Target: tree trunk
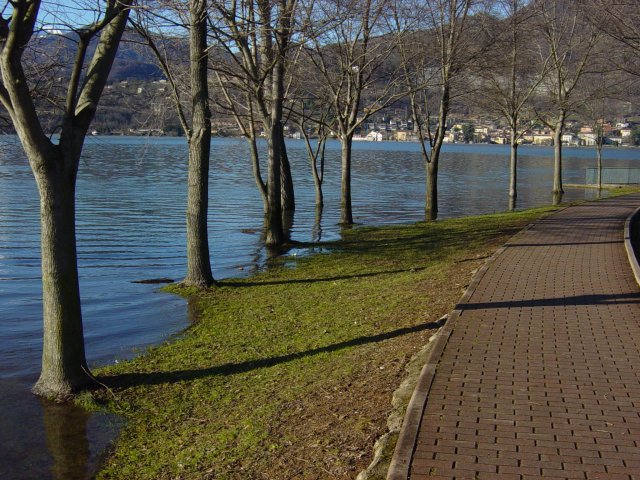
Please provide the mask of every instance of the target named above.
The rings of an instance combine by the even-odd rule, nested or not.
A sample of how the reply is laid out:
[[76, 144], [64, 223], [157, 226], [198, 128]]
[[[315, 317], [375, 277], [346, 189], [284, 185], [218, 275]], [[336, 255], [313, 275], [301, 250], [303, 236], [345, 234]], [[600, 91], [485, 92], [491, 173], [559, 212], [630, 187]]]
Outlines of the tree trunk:
[[351, 170], [352, 148], [353, 134], [346, 134], [341, 136], [341, 172], [342, 176], [341, 181], [341, 225], [353, 225], [351, 190]]
[[322, 187], [324, 176], [326, 137], [322, 134], [319, 135], [317, 148], [314, 150], [310, 144], [309, 137], [306, 132], [304, 125], [300, 124], [300, 128], [303, 133], [308, 156], [311, 168], [312, 178], [314, 183], [316, 211], [322, 211], [324, 204]]
[[516, 133], [514, 129], [512, 129], [511, 134], [510, 157], [510, 171], [509, 194], [509, 210], [511, 211], [515, 210], [516, 206], [517, 192], [517, 153], [518, 145], [517, 140]]
[[269, 208], [267, 185], [263, 181], [260, 167], [259, 154], [255, 135], [253, 131], [251, 136], [248, 140], [250, 148], [250, 152], [252, 165], [252, 169], [255, 181], [261, 195], [263, 202], [263, 208], [265, 216], [267, 215]]
[[[88, 27], [79, 43], [75, 61], [71, 66], [71, 73], [64, 110], [61, 116], [59, 145], [54, 145], [44, 131], [29, 88], [31, 84], [23, 69], [22, 55], [37, 23], [40, 2], [16, 2], [10, 20], [4, 18], [3, 47], [0, 51], [0, 100], [10, 115], [37, 182], [40, 199], [43, 309], [43, 346], [41, 375], [33, 388], [33, 393], [55, 400], [64, 400], [93, 381], [86, 364], [78, 274], [75, 229], [75, 187], [82, 146], [108, 78], [128, 17], [129, 0], [123, 0], [111, 11], [116, 14], [100, 29]], [[90, 41], [98, 38], [92, 58], [86, 67], [86, 49]]]
[[315, 212], [314, 224], [312, 230], [312, 241], [316, 242], [320, 242], [322, 239], [322, 221], [323, 205], [316, 203]]
[[[268, 164], [267, 185], [268, 209], [265, 221], [266, 236], [265, 241], [267, 247], [279, 247], [288, 240], [283, 228], [282, 185], [282, 161], [284, 141], [283, 123], [284, 79], [285, 65], [283, 56], [276, 55], [275, 64], [264, 86], [264, 90], [271, 99], [268, 115], [265, 111], [263, 122], [268, 136]], [[266, 7], [270, 4], [266, 2], [261, 10], [261, 17], [266, 24], [260, 29], [265, 38], [263, 45], [265, 58], [270, 58], [271, 33], [267, 27], [270, 16], [270, 9]]]
[[283, 127], [279, 121], [273, 125], [268, 133], [268, 176], [267, 187], [268, 209], [265, 219], [265, 242], [268, 247], [276, 247], [282, 245], [285, 241], [285, 237], [283, 229], [283, 223], [281, 199], [281, 135], [280, 131]]
[[211, 114], [209, 109], [207, 40], [206, 35], [206, 5], [205, 1], [191, 0], [190, 5], [191, 12], [190, 41], [191, 91], [193, 103], [192, 125], [189, 142], [188, 189], [187, 216], [187, 273], [184, 281], [186, 285], [205, 288], [213, 284], [213, 279], [210, 262], [207, 221], [208, 211], [208, 191], [211, 132]]
[[314, 179], [315, 199], [315, 205], [317, 211], [319, 209], [322, 210], [324, 206], [324, 201], [322, 188], [322, 184], [319, 180], [316, 174], [313, 178]]
[[40, 196], [43, 309], [43, 342], [42, 369], [39, 379], [33, 388], [34, 393], [54, 400], [64, 400], [90, 383], [91, 377], [86, 364], [78, 277], [75, 226], [75, 186], [76, 174], [63, 167], [64, 161], [50, 157], [45, 163], [55, 166], [45, 171], [35, 172]]
[[437, 181], [439, 161], [439, 157], [444, 140], [450, 99], [450, 71], [447, 67], [442, 74], [441, 98], [439, 103], [438, 124], [436, 131], [434, 140], [431, 144], [429, 159], [427, 163], [426, 188], [425, 211], [425, 221], [436, 221], [438, 214], [438, 196]]
[[561, 114], [556, 124], [553, 132], [554, 134], [554, 166], [553, 189], [552, 191], [555, 197], [564, 193], [562, 182], [562, 138], [564, 127], [564, 114]]
[[602, 146], [603, 145], [599, 144], [596, 149], [597, 157], [596, 174], [597, 178], [596, 180], [598, 191], [600, 192], [602, 188]]
[[432, 153], [431, 159], [427, 164], [426, 187], [425, 221], [436, 221], [438, 214], [438, 198], [437, 183], [438, 169], [439, 155], [435, 157]]
[[[188, 190], [187, 215], [187, 274], [183, 282], [187, 285], [202, 288], [208, 287], [213, 284], [208, 237], [208, 184], [210, 145], [210, 129], [199, 128], [193, 132], [189, 142]], [[194, 128], [196, 122], [194, 117]]]
[[286, 146], [283, 133], [281, 140], [281, 186], [282, 208], [284, 212], [295, 212], [295, 200], [294, 187], [292, 178], [291, 169], [287, 153]]
[[[324, 206], [324, 200], [322, 187], [324, 176], [325, 150], [326, 139], [320, 138], [316, 155], [309, 149], [313, 182], [314, 182], [315, 198], [316, 211], [320, 210], [320, 213]], [[319, 160], [320, 165], [317, 164]]]

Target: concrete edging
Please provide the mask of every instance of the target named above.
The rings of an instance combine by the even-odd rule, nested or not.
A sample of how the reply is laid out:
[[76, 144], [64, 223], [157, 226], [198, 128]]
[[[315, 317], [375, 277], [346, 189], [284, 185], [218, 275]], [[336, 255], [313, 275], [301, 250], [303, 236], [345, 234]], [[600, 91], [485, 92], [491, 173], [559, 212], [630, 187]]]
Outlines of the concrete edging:
[[640, 287], [640, 266], [632, 244], [631, 233], [631, 228], [632, 224], [640, 215], [640, 206], [632, 214], [628, 216], [625, 222], [624, 233], [624, 242], [629, 262], [633, 271], [636, 282]]
[[461, 305], [467, 302], [473, 294], [488, 269], [498, 256], [504, 252], [511, 241], [534, 226], [530, 224], [514, 235], [509, 241], [495, 252], [473, 276], [467, 289], [454, 309], [450, 314], [445, 324], [438, 333], [421, 373], [410, 401], [407, 408], [394, 453], [387, 474], [387, 480], [408, 480], [410, 466], [423, 413], [426, 406], [428, 394], [436, 374], [436, 369], [456, 323], [462, 312]]

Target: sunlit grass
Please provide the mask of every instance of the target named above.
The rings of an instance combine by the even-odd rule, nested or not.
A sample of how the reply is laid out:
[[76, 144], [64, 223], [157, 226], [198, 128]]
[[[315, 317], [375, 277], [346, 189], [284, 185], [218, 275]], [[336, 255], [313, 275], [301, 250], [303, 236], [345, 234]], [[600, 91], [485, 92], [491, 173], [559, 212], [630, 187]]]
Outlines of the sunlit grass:
[[[129, 421], [98, 477], [130, 479], [187, 478], [281, 479], [300, 478], [351, 478], [368, 463], [374, 439], [384, 432], [392, 392], [402, 380], [404, 365], [432, 333], [437, 319], [452, 309], [473, 273], [496, 248], [525, 225], [552, 211], [549, 207], [522, 212], [456, 219], [424, 224], [346, 230], [343, 241], [323, 244], [323, 253], [300, 258], [285, 258], [267, 271], [251, 278], [222, 281], [218, 286], [190, 298], [190, 307], [199, 310], [200, 320], [177, 339], [149, 350], [148, 355], [99, 370], [99, 379], [110, 387], [94, 395]], [[170, 289], [181, 294], [194, 294], [174, 286]]]

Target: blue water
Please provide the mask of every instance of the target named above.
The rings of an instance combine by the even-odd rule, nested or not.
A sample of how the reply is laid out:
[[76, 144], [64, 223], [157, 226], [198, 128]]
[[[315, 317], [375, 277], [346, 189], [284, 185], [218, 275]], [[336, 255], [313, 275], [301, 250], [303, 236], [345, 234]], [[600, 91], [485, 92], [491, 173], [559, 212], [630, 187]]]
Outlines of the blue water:
[[[157, 291], [157, 286], [131, 282], [163, 277], [179, 280], [185, 273], [186, 142], [180, 138], [91, 137], [87, 140], [77, 185], [77, 226], [80, 279], [88, 361], [94, 366], [130, 356], [189, 324], [189, 308], [183, 299]], [[0, 142], [0, 392], [4, 405], [17, 412], [13, 418], [0, 421], [1, 478], [34, 478], [22, 474], [38, 472], [36, 478], [52, 477], [58, 456], [44, 440], [43, 420], [57, 414], [41, 406], [27, 391], [39, 372], [41, 344], [41, 304], [38, 195], [30, 168], [15, 137], [1, 137]], [[212, 153], [209, 226], [215, 278], [246, 275], [264, 267], [267, 256], [261, 242], [262, 203], [253, 178], [246, 143], [240, 139], [214, 139]], [[421, 221], [424, 207], [424, 168], [417, 143], [375, 143], [355, 142], [353, 154], [353, 197], [354, 221], [367, 225]], [[487, 145], [445, 145], [439, 175], [440, 218], [504, 211], [508, 204], [508, 147]], [[316, 220], [313, 185], [303, 141], [287, 141], [296, 190], [297, 207], [291, 238], [302, 241], [339, 239], [340, 143], [328, 142], [325, 187], [325, 206], [320, 224]], [[551, 200], [552, 148], [522, 146], [520, 151], [518, 208], [548, 204]], [[595, 152], [584, 148], [564, 149], [564, 182], [585, 183], [585, 169], [595, 164]], [[640, 149], [604, 149], [605, 165], [620, 167], [638, 165]], [[85, 464], [91, 465], [104, 442], [97, 434], [87, 433], [90, 453]], [[593, 196], [594, 191], [567, 190], [566, 201]], [[22, 442], [14, 433], [17, 424], [34, 432]]]

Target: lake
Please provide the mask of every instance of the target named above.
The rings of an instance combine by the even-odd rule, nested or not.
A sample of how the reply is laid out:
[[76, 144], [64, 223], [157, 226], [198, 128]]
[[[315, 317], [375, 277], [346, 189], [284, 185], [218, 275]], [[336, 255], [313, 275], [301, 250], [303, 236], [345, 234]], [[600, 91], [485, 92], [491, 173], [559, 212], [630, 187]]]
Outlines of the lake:
[[[85, 148], [77, 185], [77, 226], [80, 280], [88, 362], [92, 367], [132, 356], [187, 326], [191, 318], [187, 303], [181, 298], [158, 291], [157, 286], [131, 282], [164, 277], [180, 280], [185, 273], [186, 145], [184, 138], [89, 137]], [[32, 173], [15, 137], [0, 137], [0, 399], [8, 413], [0, 422], [0, 478], [85, 478], [97, 463], [105, 446], [119, 428], [117, 419], [48, 404], [33, 397], [28, 390], [38, 377], [42, 337], [38, 197]], [[213, 139], [209, 224], [214, 276], [219, 279], [247, 275], [266, 267], [267, 255], [261, 241], [262, 203], [251, 172], [248, 150], [242, 139]], [[355, 223], [370, 225], [421, 221], [424, 207], [424, 170], [417, 143], [381, 143], [355, 142], [353, 156], [353, 206]], [[504, 211], [508, 204], [508, 147], [487, 145], [445, 145], [439, 177], [440, 218]], [[313, 184], [303, 141], [290, 140], [287, 144], [296, 189], [297, 209], [291, 232], [293, 240], [308, 241], [339, 239], [339, 142], [331, 141], [327, 145], [325, 207], [319, 223], [315, 213]], [[551, 203], [552, 148], [524, 146], [520, 148], [518, 209]], [[585, 169], [596, 163], [593, 149], [571, 148], [564, 149], [564, 183], [585, 183]], [[638, 165], [640, 149], [605, 149], [605, 165], [619, 167]], [[565, 201], [593, 197], [595, 192], [568, 188]]]

